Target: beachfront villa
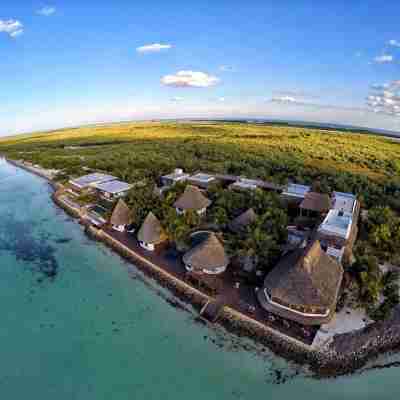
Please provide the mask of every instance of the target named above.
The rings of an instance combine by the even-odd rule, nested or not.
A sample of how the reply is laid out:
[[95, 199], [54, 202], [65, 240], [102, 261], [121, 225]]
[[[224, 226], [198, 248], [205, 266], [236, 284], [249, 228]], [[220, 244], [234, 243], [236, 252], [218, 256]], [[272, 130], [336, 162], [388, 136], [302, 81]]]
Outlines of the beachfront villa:
[[129, 208], [123, 199], [119, 199], [115, 207], [114, 208], [111, 216], [109, 222], [112, 228], [117, 231], [122, 232], [128, 231], [133, 232], [131, 228], [132, 220], [131, 212]]
[[322, 223], [318, 228], [317, 237], [321, 243], [322, 247], [326, 250], [329, 255], [336, 258], [340, 263], [344, 257], [347, 262], [351, 255], [353, 245], [356, 239], [358, 229], [357, 224], [359, 213], [359, 203], [354, 195], [348, 193], [334, 192], [332, 198], [332, 208], [328, 213]]
[[211, 202], [201, 191], [198, 187], [191, 185], [187, 185], [184, 192], [177, 200], [174, 204], [177, 213], [181, 215], [188, 211], [195, 211], [199, 215], [204, 215]]
[[202, 240], [191, 249], [183, 255], [183, 261], [187, 271], [196, 274], [217, 275], [223, 273], [226, 269], [229, 263], [229, 258], [226, 253], [223, 245], [217, 237], [215, 233], [209, 231]]
[[266, 310], [287, 319], [306, 325], [320, 325], [329, 322], [335, 313], [336, 305], [343, 274], [343, 268], [335, 259], [329, 256], [322, 250], [319, 241], [315, 241], [305, 248], [299, 248], [285, 255], [274, 269], [266, 276], [263, 288], [256, 293], [262, 307]]
[[192, 185], [196, 186], [203, 189], [207, 189], [210, 185], [217, 182], [217, 180], [215, 176], [211, 174], [199, 172], [188, 178], [188, 182]]
[[165, 175], [161, 177], [161, 182], [163, 186], [171, 187], [172, 186], [179, 182], [184, 182], [189, 178], [189, 174], [184, 173], [183, 169], [177, 168], [171, 174]]
[[138, 232], [137, 237], [139, 243], [141, 247], [149, 251], [156, 251], [163, 247], [167, 241], [167, 236], [162, 227], [160, 222], [156, 216], [151, 212], [149, 212]]
[[122, 197], [126, 196], [130, 189], [134, 186], [128, 183], [115, 179], [114, 180], [97, 183], [92, 185], [99, 195], [106, 200], [113, 201]]
[[70, 187], [74, 190], [79, 193], [84, 190], [88, 190], [92, 189], [94, 184], [99, 184], [115, 180], [116, 177], [109, 175], [101, 173], [93, 173], [88, 175], [82, 176], [78, 178], [69, 180]]

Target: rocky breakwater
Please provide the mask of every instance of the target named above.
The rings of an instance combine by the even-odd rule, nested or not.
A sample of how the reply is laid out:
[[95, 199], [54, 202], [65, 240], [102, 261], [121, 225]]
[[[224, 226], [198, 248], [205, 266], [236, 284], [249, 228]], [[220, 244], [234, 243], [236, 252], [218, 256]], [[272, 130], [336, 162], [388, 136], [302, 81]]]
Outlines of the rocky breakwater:
[[361, 368], [370, 360], [384, 353], [396, 350], [400, 348], [400, 306], [397, 306], [393, 311], [390, 317], [384, 321], [374, 323], [362, 329], [334, 336], [333, 340], [323, 353], [318, 362], [312, 366], [314, 371], [321, 376], [334, 376], [347, 374], [355, 371]]

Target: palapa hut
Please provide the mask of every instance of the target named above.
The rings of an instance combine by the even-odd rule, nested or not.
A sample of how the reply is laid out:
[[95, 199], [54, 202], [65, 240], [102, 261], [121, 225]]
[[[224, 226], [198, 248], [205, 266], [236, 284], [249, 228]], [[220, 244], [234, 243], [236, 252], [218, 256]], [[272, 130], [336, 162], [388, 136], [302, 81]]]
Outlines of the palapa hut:
[[132, 217], [131, 212], [129, 208], [126, 204], [123, 199], [119, 199], [115, 207], [114, 208], [111, 216], [109, 222], [113, 229], [123, 233], [126, 230], [133, 231], [130, 229], [132, 222]]
[[327, 213], [332, 205], [331, 199], [329, 195], [315, 192], [307, 192], [305, 196], [300, 205], [301, 214], [303, 215], [316, 216]]
[[217, 275], [225, 271], [229, 263], [229, 259], [222, 244], [214, 233], [210, 232], [200, 243], [196, 245], [183, 256], [183, 261], [187, 270], [188, 271], [200, 274]]
[[167, 240], [167, 236], [162, 227], [159, 221], [155, 215], [151, 212], [149, 212], [137, 234], [137, 238], [139, 242], [140, 246], [147, 250], [152, 251], [158, 250]]
[[257, 216], [257, 215], [253, 209], [254, 208], [251, 208], [241, 214], [232, 221], [229, 225], [229, 229], [233, 232], [237, 233], [241, 232], [246, 229], [247, 225], [248, 226], [256, 220]]
[[257, 296], [263, 308], [282, 317], [298, 322], [304, 325], [319, 325], [327, 322], [334, 316], [338, 294], [342, 280], [343, 268], [338, 262], [326, 254], [321, 248], [319, 241], [315, 241], [304, 249], [298, 249], [286, 255], [266, 277], [263, 290], [258, 291]]
[[187, 185], [185, 189], [184, 193], [178, 198], [174, 205], [178, 214], [183, 214], [187, 211], [194, 211], [201, 215], [205, 213], [207, 208], [212, 202], [201, 192], [199, 188], [191, 185]]

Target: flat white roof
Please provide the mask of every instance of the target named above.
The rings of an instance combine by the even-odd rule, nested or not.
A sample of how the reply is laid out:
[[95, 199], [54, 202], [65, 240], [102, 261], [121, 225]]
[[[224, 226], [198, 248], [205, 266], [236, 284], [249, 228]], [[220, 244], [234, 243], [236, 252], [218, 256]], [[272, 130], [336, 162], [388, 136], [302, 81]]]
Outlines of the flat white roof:
[[323, 222], [318, 228], [318, 232], [321, 232], [334, 235], [344, 239], [348, 239], [349, 238], [353, 220], [352, 213], [348, 212], [344, 212], [336, 209], [331, 209], [328, 213]]
[[306, 194], [307, 193], [311, 190], [310, 186], [298, 184], [294, 184], [290, 183], [291, 184], [288, 184], [286, 189], [283, 193], [284, 195], [297, 197], [304, 198]]
[[356, 201], [356, 196], [352, 194], [348, 193], [337, 192], [333, 192], [333, 206], [332, 204], [333, 209], [338, 210], [345, 211], [343, 212], [353, 213]]
[[92, 184], [100, 183], [109, 181], [117, 179], [113, 176], [101, 173], [93, 173], [74, 179], [70, 180], [70, 183], [81, 188], [87, 187], [88, 186]]
[[209, 174], [203, 173], [198, 173], [190, 177], [190, 179], [196, 181], [204, 183], [208, 183], [214, 180], [215, 178], [214, 176]]
[[173, 171], [175, 172], [162, 176], [162, 178], [164, 178], [169, 179], [175, 181], [179, 181], [184, 180], [189, 178], [189, 174], [183, 173], [184, 172], [179, 172]]
[[95, 184], [92, 186], [101, 191], [112, 194], [115, 194], [123, 192], [130, 190], [133, 186], [133, 185], [127, 183], [119, 180], [112, 180], [114, 181], [110, 181], [97, 184]]
[[234, 186], [247, 189], [256, 189], [259, 182], [255, 180], [243, 178], [240, 178], [240, 179], [232, 184]]

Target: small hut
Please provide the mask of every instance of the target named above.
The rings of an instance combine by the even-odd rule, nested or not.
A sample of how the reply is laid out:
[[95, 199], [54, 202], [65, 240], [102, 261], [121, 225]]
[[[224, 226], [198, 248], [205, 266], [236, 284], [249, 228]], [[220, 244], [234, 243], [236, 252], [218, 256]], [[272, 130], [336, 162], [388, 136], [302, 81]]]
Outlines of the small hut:
[[188, 272], [194, 272], [198, 274], [217, 275], [225, 271], [229, 263], [229, 259], [222, 244], [215, 234], [211, 232], [207, 236], [206, 238], [186, 253], [183, 257], [183, 261]]
[[257, 216], [257, 215], [253, 209], [253, 208], [248, 209], [248, 210], [241, 214], [233, 220], [231, 222], [229, 225], [229, 229], [233, 232], [235, 233], [239, 233], [245, 230], [247, 226], [251, 224], [256, 220]]
[[164, 245], [167, 240], [167, 236], [160, 223], [156, 216], [151, 212], [149, 212], [137, 234], [137, 238], [139, 242], [140, 246], [149, 251], [155, 251], [159, 249]]
[[329, 195], [315, 192], [306, 193], [304, 198], [300, 205], [301, 214], [305, 216], [317, 216], [325, 214], [328, 212], [332, 205], [331, 199]]
[[298, 322], [304, 325], [319, 325], [327, 322], [334, 316], [339, 290], [342, 282], [343, 268], [337, 261], [326, 254], [321, 248], [319, 241], [315, 241], [304, 249], [298, 249], [286, 255], [266, 277], [263, 290], [258, 291], [257, 296], [263, 308], [284, 318]]
[[129, 208], [123, 199], [119, 199], [115, 207], [114, 208], [111, 216], [109, 222], [113, 229], [120, 232], [124, 232], [126, 230], [133, 231], [130, 229], [132, 222], [132, 217], [131, 212]]
[[178, 214], [183, 214], [188, 211], [194, 211], [198, 213], [196, 214], [203, 215], [206, 211], [207, 207], [211, 204], [211, 201], [202, 193], [200, 189], [191, 185], [187, 185], [184, 192], [177, 200], [174, 205]]

